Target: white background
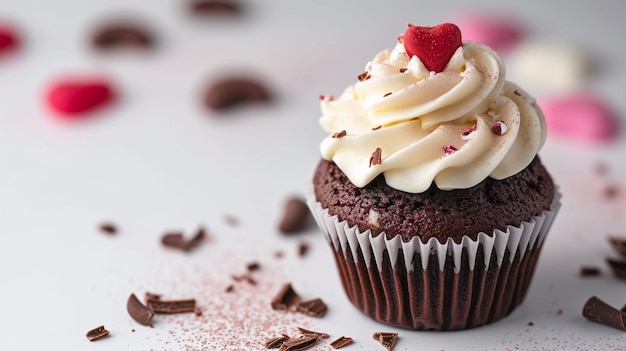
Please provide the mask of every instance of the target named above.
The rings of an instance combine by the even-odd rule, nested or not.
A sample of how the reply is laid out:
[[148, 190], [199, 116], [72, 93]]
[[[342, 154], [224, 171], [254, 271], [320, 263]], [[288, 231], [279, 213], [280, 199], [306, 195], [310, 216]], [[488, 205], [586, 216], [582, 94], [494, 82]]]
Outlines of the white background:
[[[249, 1], [244, 17], [194, 20], [187, 14], [183, 1], [68, 1], [0, 0], [0, 16], [17, 24], [25, 37], [25, 45], [18, 54], [0, 61], [0, 350], [93, 350], [260, 349], [264, 337], [302, 325], [337, 336], [350, 335], [357, 342], [346, 349], [382, 349], [370, 336], [375, 331], [399, 331], [398, 350], [626, 350], [624, 333], [586, 320], [581, 315], [582, 305], [592, 294], [619, 308], [626, 303], [626, 283], [611, 276], [604, 258], [614, 254], [606, 241], [608, 234], [626, 234], [626, 145], [623, 138], [604, 146], [550, 137], [540, 154], [564, 194], [563, 206], [545, 246], [527, 300], [510, 316], [496, 324], [468, 331], [443, 333], [397, 330], [370, 321], [351, 306], [343, 294], [327, 244], [315, 227], [298, 237], [285, 238], [275, 230], [286, 196], [303, 193], [319, 158], [318, 144], [324, 136], [317, 123], [319, 94], [338, 94], [355, 79], [375, 53], [392, 45], [407, 23], [430, 25], [453, 20], [464, 10], [506, 11], [517, 15], [528, 29], [527, 40], [546, 39], [567, 43], [590, 53], [598, 67], [586, 87], [603, 97], [619, 116], [625, 115], [626, 50], [623, 43], [625, 7], [621, 1], [519, 1], [500, 5], [499, 1], [376, 2], [372, 1]], [[104, 74], [114, 82], [122, 98], [112, 107], [77, 123], [60, 123], [42, 104], [45, 89], [52, 80], [67, 74]], [[250, 73], [267, 81], [277, 99], [270, 105], [245, 107], [226, 113], [208, 112], [200, 102], [203, 87], [224, 72]], [[124, 14], [143, 20], [154, 32], [159, 45], [151, 52], [103, 55], [89, 49], [89, 34], [98, 21]], [[155, 317], [155, 328], [140, 327], [125, 312], [125, 300], [131, 292], [141, 297], [147, 289], [173, 297], [196, 297], [206, 320], [190, 322], [194, 315]], [[286, 280], [306, 297], [322, 297], [330, 307], [322, 320], [295, 316], [292, 324], [264, 305]], [[188, 256], [162, 248], [158, 241], [164, 230], [181, 229], [190, 235], [201, 223], [211, 231], [213, 239]], [[219, 297], [230, 277], [252, 260], [262, 261], [265, 268], [259, 273], [260, 287], [241, 287], [237, 296]], [[218, 332], [215, 319], [259, 321], [258, 313], [272, 331], [266, 333], [258, 325], [225, 324], [232, 334]], [[90, 344], [83, 334], [102, 323], [112, 332], [108, 338]], [[105, 219], [121, 227], [118, 236], [106, 237], [95, 229]], [[600, 278], [582, 278], [577, 275], [581, 265], [595, 265], [603, 269]], [[301, 259], [294, 254], [300, 239], [312, 245], [309, 254]], [[607, 184], [615, 184], [622, 192], [609, 201], [603, 195]], [[608, 166], [608, 173], [600, 176], [595, 170], [600, 161]], [[226, 214], [240, 219], [234, 227], [223, 221]], [[287, 254], [280, 261], [271, 255], [278, 248]], [[249, 341], [238, 345], [226, 345], [227, 338]], [[316, 349], [330, 349], [326, 342]]]

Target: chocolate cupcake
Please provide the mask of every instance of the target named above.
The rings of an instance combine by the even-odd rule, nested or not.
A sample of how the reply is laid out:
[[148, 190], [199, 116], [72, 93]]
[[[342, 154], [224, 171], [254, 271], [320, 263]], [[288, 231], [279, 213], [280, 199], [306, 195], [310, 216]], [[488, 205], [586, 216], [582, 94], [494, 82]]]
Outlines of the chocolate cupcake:
[[322, 99], [320, 124], [330, 134], [321, 144], [322, 158], [315, 173], [308, 204], [333, 251], [339, 273], [348, 298], [362, 312], [377, 321], [398, 327], [421, 330], [455, 330], [475, 327], [496, 321], [508, 315], [522, 302], [527, 291], [544, 241], [559, 206], [560, 196], [552, 179], [537, 155], [547, 136], [542, 112], [527, 93], [505, 79], [502, 61], [495, 52], [482, 44], [462, 40], [457, 26], [447, 23], [434, 27], [410, 26], [399, 38], [395, 48], [382, 51], [367, 66], [356, 82], [335, 99], [331, 95]]

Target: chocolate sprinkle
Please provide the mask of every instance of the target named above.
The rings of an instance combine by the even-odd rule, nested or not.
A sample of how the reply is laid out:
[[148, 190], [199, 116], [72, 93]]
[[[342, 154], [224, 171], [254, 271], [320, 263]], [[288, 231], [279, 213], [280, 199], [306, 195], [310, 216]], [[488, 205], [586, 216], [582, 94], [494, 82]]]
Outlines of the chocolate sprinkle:
[[291, 307], [296, 305], [299, 301], [299, 296], [292, 287], [290, 283], [285, 283], [282, 287], [276, 296], [272, 299], [271, 304], [272, 309], [277, 310], [289, 310]]
[[285, 202], [283, 208], [283, 213], [278, 228], [281, 233], [286, 234], [291, 234], [299, 232], [307, 227], [308, 220], [310, 215], [310, 211], [305, 201], [298, 196], [290, 196]]
[[278, 348], [286, 341], [290, 339], [289, 335], [283, 334], [281, 336], [275, 337], [272, 338], [267, 340], [264, 344], [265, 348], [269, 349]]
[[131, 294], [127, 301], [127, 310], [130, 316], [137, 322], [142, 325], [148, 325], [154, 315], [154, 311], [142, 304], [137, 298], [135, 294]]
[[368, 74], [370, 73], [366, 71], [358, 75], [357, 78], [359, 81], [363, 81], [368, 79], [372, 77]]
[[610, 238], [609, 236], [609, 241], [612, 246], [620, 255], [625, 256], [626, 256], [626, 238], [619, 238], [615, 236], [611, 236]]
[[173, 300], [163, 300], [158, 299], [154, 300], [148, 300], [147, 306], [155, 313], [167, 314], [184, 313], [195, 312], [195, 303], [196, 303], [195, 299]]
[[613, 272], [615, 276], [622, 279], [626, 279], [626, 260], [607, 258], [607, 261]]
[[320, 297], [315, 299], [298, 302], [296, 306], [297, 311], [309, 316], [316, 317], [323, 317], [327, 310], [327, 306]]
[[585, 304], [583, 308], [583, 316], [588, 319], [595, 322], [624, 331], [626, 331], [626, 313], [615, 308], [607, 304], [595, 296], [592, 296]]
[[300, 337], [295, 338], [291, 338], [282, 343], [278, 351], [298, 351], [308, 349], [312, 347], [318, 343], [319, 339], [318, 337], [314, 336], [305, 335]]
[[403, 73], [407, 71], [407, 68], [400, 68], [399, 71], [401, 73]]
[[251, 262], [247, 264], [247, 270], [252, 272], [253, 271], [258, 271], [261, 267], [261, 265], [257, 262]]
[[113, 235], [117, 234], [117, 228], [115, 224], [108, 222], [107, 222], [99, 225], [99, 228], [100, 232], [105, 233], [103, 234]]
[[347, 135], [347, 131], [346, 130], [342, 130], [342, 131], [334, 133], [332, 136], [332, 138], [339, 138], [343, 137]]
[[316, 336], [321, 339], [325, 339], [330, 337], [330, 335], [326, 333], [313, 331], [301, 327], [297, 327], [297, 328], [302, 335], [312, 335]]
[[105, 329], [104, 324], [93, 329], [89, 330], [86, 334], [87, 339], [90, 341], [94, 341], [102, 338], [108, 335], [109, 335], [109, 331]]
[[330, 343], [330, 346], [334, 349], [339, 349], [353, 342], [353, 339], [349, 337], [342, 336]]
[[392, 350], [396, 342], [398, 337], [398, 333], [384, 332], [376, 332], [372, 335], [375, 340], [376, 340], [388, 351]]
[[382, 164], [382, 149], [379, 147], [373, 152], [371, 158], [370, 156], [369, 166], [378, 165]]

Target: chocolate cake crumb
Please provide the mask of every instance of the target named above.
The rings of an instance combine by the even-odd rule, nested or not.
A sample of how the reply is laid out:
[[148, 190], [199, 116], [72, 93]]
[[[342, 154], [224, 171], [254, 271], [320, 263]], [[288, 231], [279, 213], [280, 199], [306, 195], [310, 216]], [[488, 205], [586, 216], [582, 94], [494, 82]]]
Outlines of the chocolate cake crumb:
[[393, 348], [396, 342], [398, 337], [398, 333], [386, 332], [376, 332], [372, 335], [375, 340], [376, 340], [388, 351], [392, 351]]
[[585, 304], [583, 308], [583, 316], [588, 319], [595, 322], [624, 331], [626, 331], [626, 313], [615, 308], [607, 304], [595, 296], [591, 296]]
[[286, 234], [293, 234], [301, 231], [306, 228], [310, 216], [310, 212], [305, 200], [298, 196], [290, 196], [285, 202], [283, 208], [283, 213], [278, 228], [281, 233]]
[[282, 343], [278, 351], [298, 351], [308, 349], [314, 346], [319, 342], [319, 338], [315, 336], [304, 335], [299, 337], [291, 338]]
[[620, 255], [625, 256], [626, 256], [626, 238], [620, 237], [618, 237], [614, 235], [613, 235], [609, 237], [609, 241], [611, 245]]
[[154, 300], [148, 300], [147, 306], [155, 313], [171, 314], [178, 313], [184, 313], [195, 312], [196, 306], [195, 307], [196, 302], [195, 299], [171, 300], [165, 300], [158, 299]]
[[382, 164], [382, 150], [379, 146], [372, 154], [370, 158], [369, 165], [370, 167], [374, 165], [378, 165]]
[[100, 326], [90, 330], [86, 333], [86, 336], [89, 341], [93, 341], [98, 340], [108, 335], [109, 335], [109, 331], [105, 329], [104, 325], [100, 325]]
[[272, 309], [277, 310], [289, 310], [298, 303], [300, 298], [293, 288], [290, 283], [285, 283], [282, 287], [276, 296], [272, 299], [271, 304]]
[[600, 270], [599, 268], [594, 266], [595, 267], [587, 266], [582, 266], [580, 270], [580, 275], [583, 277], [587, 277], [596, 276], [600, 275]]
[[315, 299], [305, 301], [301, 301], [296, 304], [297, 311], [306, 315], [314, 317], [323, 317], [327, 310], [327, 306], [320, 297]]
[[333, 349], [339, 349], [353, 342], [353, 339], [349, 337], [342, 336], [337, 339], [331, 342], [330, 345]]
[[607, 261], [613, 272], [615, 276], [621, 279], [626, 279], [626, 260], [610, 258], [607, 258]]
[[113, 235], [117, 234], [118, 230], [116, 225], [110, 222], [104, 222], [99, 225], [99, 231], [105, 234], [109, 235]]
[[301, 327], [297, 327], [298, 331], [303, 335], [312, 335], [316, 336], [321, 339], [325, 339], [330, 337], [330, 335], [326, 333], [309, 330]]
[[286, 341], [290, 339], [289, 335], [283, 334], [280, 336], [274, 337], [267, 340], [264, 344], [265, 348], [269, 349], [278, 348]]
[[297, 253], [299, 257], [303, 257], [308, 253], [309, 249], [309, 245], [304, 241], [300, 241], [298, 244]]
[[151, 320], [154, 315], [154, 311], [142, 304], [137, 298], [135, 294], [131, 294], [127, 301], [127, 310], [129, 314], [135, 321], [144, 326], [149, 324]]

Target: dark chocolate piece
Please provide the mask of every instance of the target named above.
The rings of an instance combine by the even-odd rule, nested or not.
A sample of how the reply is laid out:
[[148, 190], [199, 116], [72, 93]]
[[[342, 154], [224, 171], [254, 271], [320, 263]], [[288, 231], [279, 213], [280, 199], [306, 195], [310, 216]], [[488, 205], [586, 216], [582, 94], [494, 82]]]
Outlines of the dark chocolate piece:
[[161, 296], [160, 294], [156, 294], [148, 292], [145, 292], [144, 297], [144, 301], [147, 305], [149, 300], [160, 300]]
[[234, 285], [231, 284], [227, 286], [225, 290], [225, 292], [229, 293], [234, 291]]
[[298, 351], [308, 349], [314, 346], [319, 342], [319, 338], [315, 336], [304, 335], [306, 336], [302, 336], [295, 338], [291, 338], [282, 343], [278, 351]]
[[150, 309], [156, 313], [170, 314], [179, 313], [184, 313], [195, 312], [196, 307], [195, 304], [196, 303], [195, 299], [173, 300], [162, 300], [158, 299], [156, 300], [149, 300], [147, 304]]
[[86, 333], [86, 338], [90, 341], [94, 341], [102, 338], [108, 335], [109, 335], [109, 331], [105, 329], [106, 328], [102, 325], [90, 330]]
[[293, 196], [288, 198], [284, 204], [282, 218], [278, 228], [282, 234], [292, 234], [300, 231], [306, 227], [310, 215], [310, 211], [305, 201], [301, 198], [297, 196]]
[[280, 336], [271, 338], [266, 341], [264, 345], [267, 349], [279, 348], [284, 342], [290, 339], [289, 335], [283, 334]]
[[200, 243], [206, 239], [207, 235], [205, 228], [201, 226], [202, 227], [199, 227], [195, 234], [186, 244], [185, 251], [189, 251], [200, 245]]
[[600, 275], [600, 268], [596, 267], [586, 266], [582, 266], [584, 267], [580, 267], [580, 275], [584, 277], [595, 277], [599, 275]]
[[282, 287], [276, 296], [272, 299], [271, 304], [272, 309], [277, 310], [288, 310], [297, 304], [300, 298], [293, 288], [290, 283], [285, 283]]
[[221, 110], [233, 107], [244, 103], [257, 102], [267, 102], [271, 100], [271, 95], [265, 85], [257, 81], [250, 78], [233, 77], [231, 78], [224, 78], [217, 81], [207, 88], [204, 97], [204, 102], [207, 107], [214, 110]]
[[626, 256], [626, 238], [622, 237], [613, 236], [609, 236], [609, 241], [611, 245], [620, 255], [625, 256]]
[[162, 236], [161, 241], [164, 246], [180, 250], [185, 250], [187, 246], [182, 232], [167, 232]]
[[321, 339], [325, 339], [330, 337], [330, 335], [326, 333], [313, 331], [301, 327], [297, 327], [297, 328], [302, 335], [312, 335], [316, 336]]
[[220, 14], [229, 15], [239, 15], [242, 11], [241, 5], [237, 1], [211, 0], [197, 0], [189, 3], [189, 9], [192, 14], [197, 15], [216, 15]]
[[387, 351], [391, 351], [393, 348], [396, 342], [398, 337], [398, 333], [384, 332], [377, 332], [373, 334], [373, 338], [379, 342]]
[[155, 45], [155, 41], [149, 30], [138, 24], [127, 22], [129, 23], [109, 23], [96, 30], [92, 38], [92, 44], [96, 49], [105, 50], [109, 50], [123, 48], [127, 48], [150, 49]]
[[624, 331], [626, 331], [626, 313], [615, 308], [607, 304], [595, 296], [591, 296], [585, 304], [583, 308], [583, 316], [588, 319], [595, 322]]
[[130, 316], [141, 325], [148, 325], [154, 315], [154, 311], [142, 304], [137, 298], [135, 294], [131, 294], [127, 301], [127, 310]]
[[607, 258], [607, 261], [612, 270], [614, 275], [619, 278], [622, 279], [626, 279], [626, 260], [619, 259]]
[[117, 234], [117, 227], [115, 224], [108, 222], [104, 222], [99, 225], [99, 228], [100, 232], [105, 233], [103, 234], [113, 235]]
[[353, 342], [353, 339], [349, 337], [342, 336], [337, 339], [331, 342], [330, 345], [333, 349], [339, 349]]
[[250, 272], [259, 270], [261, 267], [261, 265], [257, 262], [251, 262], [247, 264], [247, 270], [250, 271]]
[[303, 257], [307, 254], [309, 250], [309, 246], [306, 242], [302, 241], [300, 241], [298, 245], [298, 256]]
[[302, 301], [298, 302], [296, 306], [298, 312], [314, 317], [323, 317], [327, 310], [327, 306], [320, 297], [312, 300]]

